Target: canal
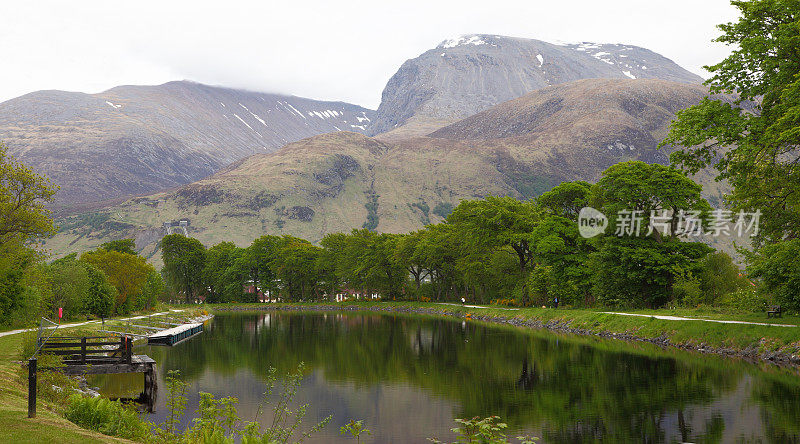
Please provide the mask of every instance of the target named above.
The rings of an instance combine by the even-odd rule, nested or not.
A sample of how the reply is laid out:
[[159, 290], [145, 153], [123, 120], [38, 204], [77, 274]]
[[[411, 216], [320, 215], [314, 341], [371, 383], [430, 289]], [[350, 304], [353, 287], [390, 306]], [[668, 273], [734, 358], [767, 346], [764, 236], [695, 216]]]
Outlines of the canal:
[[[156, 410], [148, 419], [159, 423], [166, 418], [164, 378], [168, 370], [179, 370], [190, 388], [184, 426], [191, 421], [201, 392], [238, 398], [238, 413], [244, 420], [268, 423], [277, 393], [271, 396], [259, 417], [267, 372], [270, 366], [285, 374], [304, 362], [305, 370], [293, 407], [309, 404], [303, 430], [330, 414], [333, 422], [306, 443], [351, 442], [339, 434], [339, 428], [351, 419], [363, 420], [372, 433], [364, 442], [426, 442], [429, 437], [452, 441], [453, 418], [498, 415], [508, 424], [508, 437], [526, 434], [542, 437], [542, 442], [732, 442], [736, 441], [793, 442], [800, 440], [800, 377], [797, 370], [669, 349], [647, 344], [559, 334], [432, 317], [390, 314], [261, 312], [218, 314], [197, 337], [173, 347], [141, 347], [138, 351], [157, 360], [159, 392]], [[108, 396], [128, 396], [141, 389], [141, 381], [135, 378], [111, 377], [94, 380]]]

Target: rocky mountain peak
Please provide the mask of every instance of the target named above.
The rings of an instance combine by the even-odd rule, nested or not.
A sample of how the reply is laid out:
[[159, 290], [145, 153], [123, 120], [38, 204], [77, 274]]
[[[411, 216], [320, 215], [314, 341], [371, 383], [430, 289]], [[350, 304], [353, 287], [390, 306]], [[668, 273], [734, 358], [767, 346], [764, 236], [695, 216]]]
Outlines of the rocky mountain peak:
[[390, 131], [412, 121], [440, 121], [446, 124], [466, 117], [500, 103], [548, 86], [589, 78], [657, 79], [696, 84], [702, 83], [702, 78], [682, 68], [669, 59], [647, 49], [625, 44], [600, 44], [587, 42], [554, 44], [538, 40], [483, 34], [470, 34], [444, 40], [434, 48], [403, 64], [384, 89], [376, 119], [367, 131], [373, 135]]

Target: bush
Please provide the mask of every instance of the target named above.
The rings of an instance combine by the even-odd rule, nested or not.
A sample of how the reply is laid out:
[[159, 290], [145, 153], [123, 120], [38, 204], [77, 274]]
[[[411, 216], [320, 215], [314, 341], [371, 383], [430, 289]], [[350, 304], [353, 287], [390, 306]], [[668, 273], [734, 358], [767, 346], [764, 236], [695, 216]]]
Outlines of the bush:
[[505, 298], [501, 298], [499, 299], [495, 299], [491, 300], [490, 305], [509, 306], [520, 306], [519, 302], [518, 301], [514, 299]]
[[[471, 419], [454, 419], [458, 425], [450, 430], [457, 435], [457, 441], [453, 444], [471, 444], [475, 443], [488, 444], [506, 444], [511, 443], [503, 432], [508, 425], [498, 421], [501, 419], [497, 416], [492, 416], [482, 419], [475, 417]], [[517, 439], [522, 444], [533, 444], [538, 441], [538, 437], [518, 436]], [[429, 437], [429, 440], [435, 443], [444, 444], [443, 442]]]
[[676, 304], [685, 307], [697, 307], [704, 304], [707, 302], [702, 289], [700, 280], [694, 277], [690, 274], [679, 275], [673, 285], [673, 297]]
[[800, 310], [800, 238], [765, 246], [756, 254], [749, 258], [750, 265], [748, 269], [754, 277], [761, 278], [766, 292], [774, 296], [775, 302], [789, 309]]
[[700, 288], [704, 294], [701, 303], [713, 305], [723, 296], [731, 293], [743, 286], [745, 280], [741, 276], [740, 270], [729, 255], [722, 251], [718, 251], [708, 254], [701, 262], [701, 270], [699, 274], [699, 280]]
[[85, 428], [97, 431], [107, 435], [145, 442], [154, 442], [153, 436], [151, 432], [152, 424], [141, 419], [134, 409], [124, 406], [120, 401], [112, 401], [102, 397], [92, 398], [76, 394], [70, 397], [65, 415], [67, 419]]
[[114, 305], [117, 293], [116, 289], [109, 283], [105, 274], [98, 268], [90, 264], [86, 264], [89, 281], [89, 288], [88, 297], [85, 303], [87, 311], [92, 314], [97, 316], [104, 317], [111, 315]]
[[741, 288], [734, 292], [723, 296], [719, 301], [718, 305], [727, 308], [737, 311], [758, 312], [764, 312], [769, 302], [767, 298], [754, 287]]

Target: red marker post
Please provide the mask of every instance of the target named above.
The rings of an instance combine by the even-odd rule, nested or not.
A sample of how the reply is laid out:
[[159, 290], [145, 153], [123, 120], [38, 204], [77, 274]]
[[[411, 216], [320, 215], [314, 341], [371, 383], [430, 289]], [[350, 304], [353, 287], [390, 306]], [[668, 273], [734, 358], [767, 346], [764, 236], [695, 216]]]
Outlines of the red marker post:
[[63, 314], [63, 309], [64, 308], [60, 307], [58, 309], [58, 314], [59, 322], [62, 318]]

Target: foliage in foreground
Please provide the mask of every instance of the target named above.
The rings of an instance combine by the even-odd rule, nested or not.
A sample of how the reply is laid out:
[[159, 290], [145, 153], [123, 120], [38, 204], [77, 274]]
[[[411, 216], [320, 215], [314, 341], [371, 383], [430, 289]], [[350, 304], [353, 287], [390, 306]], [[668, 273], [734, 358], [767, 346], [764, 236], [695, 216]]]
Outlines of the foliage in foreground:
[[371, 431], [365, 427], [362, 420], [354, 421], [356, 420], [352, 420], [340, 428], [340, 433], [344, 435], [350, 435], [355, 439], [357, 443], [360, 443], [360, 438], [362, 434], [371, 435]]
[[152, 433], [152, 424], [141, 419], [135, 410], [117, 401], [113, 401], [102, 397], [86, 397], [75, 393], [69, 399], [69, 403], [65, 415], [67, 419], [85, 428], [109, 435], [144, 442], [156, 442]]
[[[497, 416], [490, 416], [482, 419], [476, 417], [469, 419], [454, 419], [458, 426], [450, 430], [456, 434], [457, 440], [452, 444], [505, 444], [510, 442], [503, 431], [508, 425], [498, 421], [501, 419]], [[526, 436], [518, 436], [517, 439], [521, 444], [534, 444], [539, 438]], [[440, 444], [444, 444], [443, 442], [429, 437], [430, 441]]]
[[[143, 420], [132, 410], [121, 403], [103, 398], [89, 398], [78, 395], [70, 397], [66, 417], [71, 421], [86, 428], [110, 435], [146, 442], [195, 444], [199, 443], [232, 444], [238, 441], [244, 444], [279, 444], [300, 443], [326, 426], [331, 421], [332, 416], [327, 417], [307, 430], [301, 432], [301, 426], [309, 405], [302, 405], [296, 409], [290, 408], [296, 395], [303, 373], [302, 362], [293, 373], [289, 373], [280, 378], [283, 390], [272, 410], [272, 419], [269, 426], [264, 429], [258, 421], [245, 421], [239, 417], [236, 407], [238, 400], [234, 397], [215, 398], [213, 394], [201, 392], [199, 405], [192, 425], [184, 431], [178, 430], [186, 405], [188, 384], [180, 379], [180, 372], [170, 371], [166, 379], [168, 416], [165, 422], [156, 427], [151, 423]], [[259, 416], [273, 393], [279, 378], [275, 369], [271, 367], [267, 376], [267, 387], [262, 405], [258, 409]]]

